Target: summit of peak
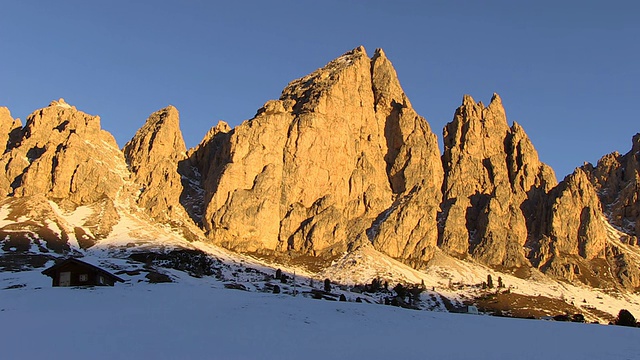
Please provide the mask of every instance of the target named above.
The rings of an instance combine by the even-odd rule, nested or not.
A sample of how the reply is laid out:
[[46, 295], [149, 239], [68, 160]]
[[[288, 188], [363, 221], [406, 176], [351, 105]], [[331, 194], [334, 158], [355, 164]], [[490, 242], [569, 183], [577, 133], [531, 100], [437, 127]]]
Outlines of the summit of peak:
[[476, 104], [476, 103], [472, 96], [468, 94], [464, 94], [463, 96], [462, 105], [472, 106]]
[[50, 102], [49, 107], [55, 107], [53, 106], [68, 108], [72, 108], [72, 106], [65, 102], [64, 98], [59, 98], [58, 100], [54, 100]]
[[381, 48], [377, 48], [374, 53], [374, 58], [379, 57], [387, 58], [386, 57], [386, 55], [383, 49]]

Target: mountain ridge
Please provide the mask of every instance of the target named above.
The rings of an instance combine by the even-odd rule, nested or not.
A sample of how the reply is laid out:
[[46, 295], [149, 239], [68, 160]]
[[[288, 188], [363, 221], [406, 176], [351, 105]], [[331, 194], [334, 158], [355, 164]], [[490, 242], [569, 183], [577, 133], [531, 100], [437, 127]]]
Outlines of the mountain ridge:
[[[310, 256], [326, 262], [367, 245], [416, 269], [428, 269], [430, 260], [441, 254], [479, 263], [501, 271], [524, 274], [535, 269], [557, 279], [580, 282], [593, 287], [617, 287], [634, 292], [640, 285], [637, 232], [639, 227], [638, 192], [640, 135], [634, 135], [630, 153], [606, 155], [596, 166], [586, 164], [558, 183], [552, 168], [541, 162], [533, 145], [520, 124], [509, 123], [500, 97], [495, 93], [487, 106], [467, 95], [444, 130], [442, 152], [428, 122], [414, 111], [385, 52], [379, 48], [370, 59], [363, 47], [355, 48], [306, 76], [289, 83], [278, 100], [268, 101], [252, 118], [233, 128], [222, 122], [211, 128], [198, 146], [187, 150], [179, 126], [179, 112], [172, 105], [153, 113], [122, 150], [110, 134], [100, 128], [99, 117], [83, 113], [61, 99], [29, 115], [24, 127], [4, 108], [0, 108], [0, 132], [5, 150], [0, 160], [6, 171], [0, 178], [5, 204], [30, 210], [40, 232], [46, 232], [53, 252], [70, 252], [69, 238], [76, 238], [81, 249], [88, 249], [107, 237], [119, 220], [133, 213], [152, 224], [173, 228], [186, 239], [207, 241], [238, 252], [281, 257]], [[85, 205], [96, 210], [82, 224], [47, 233], [48, 205], [34, 206], [49, 200], [69, 211]], [[3, 244], [34, 240], [33, 224], [0, 229], [7, 234]], [[623, 233], [609, 232], [609, 222]]]

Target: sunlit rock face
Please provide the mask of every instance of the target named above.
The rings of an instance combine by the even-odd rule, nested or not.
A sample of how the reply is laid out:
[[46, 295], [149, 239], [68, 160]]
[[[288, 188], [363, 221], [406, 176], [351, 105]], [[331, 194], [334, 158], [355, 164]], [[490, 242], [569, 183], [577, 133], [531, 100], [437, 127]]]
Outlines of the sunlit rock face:
[[0, 160], [6, 170], [6, 182], [9, 186], [4, 188], [5, 193], [20, 196], [43, 194], [50, 198], [66, 199], [75, 204], [92, 203], [104, 197], [114, 199], [124, 183], [123, 174], [127, 173], [125, 161], [112, 135], [100, 128], [100, 117], [86, 114], [67, 104], [61, 99], [52, 103], [47, 107], [30, 114], [23, 129], [18, 129], [19, 123], [12, 123], [9, 127], [7, 119], [2, 121], [4, 130], [10, 131], [4, 134], [3, 140], [16, 137], [8, 143], [6, 149]]
[[377, 249], [399, 259], [429, 260], [437, 242], [436, 216], [440, 199], [442, 172], [436, 138], [423, 118], [416, 114], [401, 88], [394, 69], [382, 50], [377, 50], [371, 59], [361, 47], [347, 53], [307, 76], [292, 82], [286, 87], [279, 100], [267, 102], [254, 118], [219, 136], [211, 136], [199, 148], [207, 148], [217, 167], [207, 169], [203, 187], [211, 191], [203, 223], [211, 239], [228, 247], [246, 251], [268, 250], [301, 252], [316, 255], [341, 253], [349, 246], [363, 242], [372, 242]]
[[442, 227], [440, 245], [445, 252], [458, 257], [464, 257], [468, 254], [487, 265], [511, 268], [529, 265], [524, 249], [531, 233], [534, 237], [540, 230], [538, 215], [542, 210], [546, 194], [556, 183], [555, 176], [551, 168], [539, 161], [537, 153], [523, 129], [516, 122], [509, 128], [500, 96], [494, 94], [490, 104], [485, 107], [481, 102], [477, 103], [467, 94], [463, 99], [463, 103], [456, 111], [453, 121], [446, 125], [444, 131], [444, 150], [443, 161], [444, 171]]
[[[11, 209], [9, 216], [15, 222], [10, 229], [1, 229], [12, 232], [9, 240], [19, 243], [24, 239], [28, 244], [34, 237], [42, 240], [42, 246], [58, 252], [70, 249], [67, 241], [71, 235], [77, 237], [79, 246], [85, 248], [92, 246], [98, 239], [107, 235], [119, 219], [114, 203], [121, 197], [127, 197], [131, 192], [126, 185], [129, 175], [123, 156], [112, 135], [101, 129], [99, 117], [86, 114], [60, 99], [29, 115], [23, 129], [18, 120], [12, 120], [8, 112], [0, 110], [1, 143], [5, 147], [0, 163], [5, 172], [0, 181], [0, 185], [6, 198], [3, 203]], [[53, 208], [58, 206], [70, 211], [80, 206], [88, 206], [96, 211], [82, 219], [82, 225], [93, 230], [89, 234], [83, 228], [70, 226], [64, 219], [57, 216]]]
[[[509, 124], [501, 99], [496, 93], [487, 106], [465, 95], [451, 122], [444, 127], [442, 155], [436, 137], [426, 120], [416, 113], [401, 86], [393, 65], [380, 48], [370, 58], [362, 46], [342, 55], [317, 71], [289, 83], [278, 100], [268, 101], [252, 118], [233, 128], [223, 121], [212, 127], [198, 146], [187, 151], [180, 131], [178, 110], [172, 105], [154, 112], [121, 151], [112, 136], [100, 127], [100, 117], [86, 114], [61, 99], [29, 115], [25, 125], [0, 106], [0, 162], [6, 171], [0, 175], [1, 206], [12, 223], [0, 227], [4, 247], [28, 249], [35, 244], [59, 252], [91, 247], [115, 231], [123, 218], [170, 231], [190, 240], [207, 240], [233, 250], [286, 257], [301, 256], [330, 264], [329, 258], [360, 250], [383, 253], [416, 268], [428, 267], [431, 260], [454, 256], [518, 274], [528, 274], [534, 267], [553, 277], [600, 287], [640, 288], [640, 268], [638, 263], [640, 134], [633, 136], [632, 150], [624, 155], [614, 153], [604, 156], [596, 166], [586, 164], [557, 184], [553, 169], [541, 162], [531, 141], [519, 123]], [[69, 220], [74, 210], [82, 214], [76, 225]]]
[[595, 167], [590, 164], [586, 164], [581, 168], [586, 172], [595, 188], [602, 203], [609, 220], [613, 225], [630, 235], [626, 242], [637, 245], [637, 238], [640, 232], [640, 133], [632, 137], [632, 147], [630, 151], [623, 155], [616, 152], [603, 156]]

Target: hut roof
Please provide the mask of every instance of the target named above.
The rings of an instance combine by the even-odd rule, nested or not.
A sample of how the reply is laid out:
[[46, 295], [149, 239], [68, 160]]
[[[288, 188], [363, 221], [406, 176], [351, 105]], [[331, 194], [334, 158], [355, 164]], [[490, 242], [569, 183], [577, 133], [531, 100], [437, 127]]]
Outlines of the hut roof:
[[55, 276], [55, 271], [60, 268], [68, 264], [73, 263], [85, 267], [89, 268], [103, 275], [111, 278], [115, 281], [124, 282], [124, 280], [117, 276], [99, 267], [82, 261], [76, 258], [69, 258], [52, 266], [42, 271], [41, 273], [47, 276], [51, 277]]

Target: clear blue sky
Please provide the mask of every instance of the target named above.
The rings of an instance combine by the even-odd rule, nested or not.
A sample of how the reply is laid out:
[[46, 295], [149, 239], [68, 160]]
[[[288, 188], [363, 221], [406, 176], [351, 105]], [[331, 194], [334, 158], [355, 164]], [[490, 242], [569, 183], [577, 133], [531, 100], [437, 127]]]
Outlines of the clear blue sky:
[[251, 117], [268, 99], [276, 99], [288, 82], [313, 71], [346, 51], [363, 44], [371, 56], [375, 48], [381, 47], [394, 64], [403, 87], [418, 112], [427, 118], [438, 138], [466, 92], [486, 104], [494, 91], [501, 95], [510, 121], [518, 121], [529, 134], [543, 161], [555, 168], [559, 180], [585, 161], [594, 162], [607, 152], [628, 152], [631, 139], [640, 127], [640, 1], [227, 1], [4, 1], [0, 7], [0, 106], [8, 106], [14, 116], [24, 120], [29, 113], [60, 97], [86, 112], [102, 116], [102, 127], [113, 134], [122, 148], [152, 112], [172, 103], [181, 113], [181, 127], [188, 147], [195, 146], [220, 118], [234, 126]]

